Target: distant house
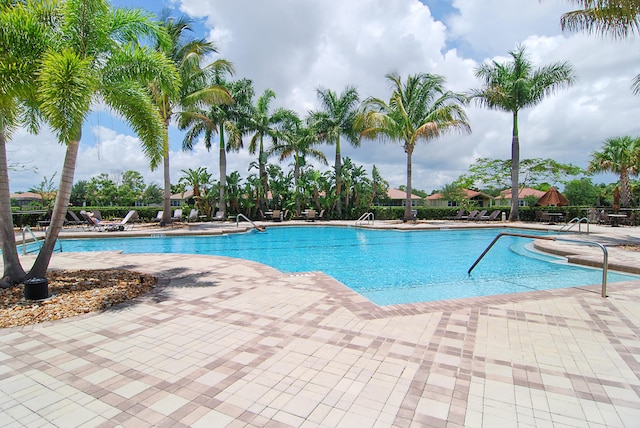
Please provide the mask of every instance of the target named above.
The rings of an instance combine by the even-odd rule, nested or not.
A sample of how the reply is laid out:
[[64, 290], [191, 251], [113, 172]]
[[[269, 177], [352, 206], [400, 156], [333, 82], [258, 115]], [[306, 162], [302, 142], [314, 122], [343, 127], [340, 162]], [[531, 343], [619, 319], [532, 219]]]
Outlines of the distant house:
[[21, 207], [26, 206], [35, 202], [41, 203], [42, 199], [41, 195], [31, 192], [24, 192], [22, 193], [10, 193], [10, 197], [13, 206]]
[[[476, 203], [479, 207], [487, 207], [492, 206], [493, 197], [482, 192], [466, 189], [461, 189], [465, 194], [465, 198]], [[436, 193], [426, 197], [426, 205], [430, 207], [456, 207], [460, 204], [456, 201], [447, 200], [441, 193]]]
[[183, 193], [172, 194], [170, 197], [170, 205], [172, 206], [179, 207], [185, 205], [193, 205], [193, 190], [187, 190]]
[[[531, 188], [521, 188], [518, 194], [518, 206], [528, 206], [527, 202], [525, 198], [529, 197], [533, 197], [537, 200], [546, 192]], [[500, 195], [494, 198], [494, 205], [499, 207], [502, 206], [511, 206], [511, 189], [506, 189], [500, 193]]]
[[[393, 188], [388, 188], [387, 195], [390, 200], [390, 206], [406, 206], [406, 191]], [[411, 206], [413, 207], [421, 205], [422, 199], [421, 197], [413, 194], [411, 196]]]

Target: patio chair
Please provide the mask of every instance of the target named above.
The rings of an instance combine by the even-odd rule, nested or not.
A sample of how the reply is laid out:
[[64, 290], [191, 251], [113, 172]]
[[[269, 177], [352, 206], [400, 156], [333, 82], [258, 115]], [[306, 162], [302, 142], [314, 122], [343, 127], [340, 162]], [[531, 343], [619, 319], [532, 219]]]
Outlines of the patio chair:
[[478, 220], [485, 221], [494, 221], [499, 220], [500, 210], [494, 210], [488, 215], [484, 215], [479, 217]]
[[316, 219], [316, 212], [314, 209], [310, 209], [307, 211], [306, 220], [307, 221], [315, 221]]
[[465, 212], [466, 212], [464, 208], [461, 208], [455, 216], [444, 217], [446, 218], [444, 219], [451, 220], [462, 220]]
[[325, 211], [323, 208], [318, 215], [317, 218], [319, 220], [323, 219], [323, 218]]
[[181, 221], [183, 216], [183, 210], [181, 209], [175, 209], [173, 214], [172, 219], [174, 221]]
[[486, 216], [487, 210], [483, 210], [479, 212], [474, 216], [469, 218], [467, 219], [469, 220], [478, 221], [482, 219], [483, 216]]
[[600, 212], [598, 224], [611, 224], [610, 218], [606, 212], [606, 211], [603, 210]]
[[224, 211], [217, 211], [215, 215], [212, 219], [214, 221], [225, 221], [225, 218]]
[[466, 215], [461, 216], [461, 219], [464, 220], [469, 220], [474, 218], [479, 212], [479, 210], [474, 210], [470, 212], [469, 215], [465, 216]]
[[154, 222], [161, 222], [165, 211], [161, 210], [159, 212], [158, 210], [156, 217], [153, 219], [151, 220]]
[[101, 221], [103, 220], [103, 218], [101, 214], [100, 210], [93, 210], [92, 212], [92, 216], [97, 219]]
[[279, 209], [274, 209], [273, 212], [272, 217], [272, 221], [277, 222], [283, 221], [282, 220], [282, 211]]
[[635, 226], [637, 215], [638, 214], [634, 211], [625, 219], [620, 223], [627, 226]]
[[187, 218], [187, 222], [196, 222], [198, 219], [198, 210], [196, 209], [191, 209], [188, 217]]
[[80, 226], [86, 223], [86, 220], [81, 220], [73, 211], [69, 210], [68, 212], [67, 210], [67, 216], [71, 217], [71, 220], [67, 220], [67, 224], [69, 225]]

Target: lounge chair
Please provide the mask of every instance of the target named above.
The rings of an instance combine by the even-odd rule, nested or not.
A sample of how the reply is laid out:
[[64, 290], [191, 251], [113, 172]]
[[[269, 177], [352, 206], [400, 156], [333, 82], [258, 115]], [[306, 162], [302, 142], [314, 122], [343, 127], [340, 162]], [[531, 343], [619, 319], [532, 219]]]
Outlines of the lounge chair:
[[188, 218], [187, 216], [187, 221], [190, 222], [196, 222], [198, 219], [198, 210], [196, 209], [191, 209]]
[[100, 220], [95, 217], [91, 214], [81, 210], [81, 214], [86, 218], [90, 225], [90, 228], [97, 231], [122, 231], [133, 226], [133, 221], [135, 216], [137, 216], [137, 210], [130, 210], [127, 214], [121, 221], [117, 222], [109, 222]]
[[465, 220], [473, 219], [479, 212], [478, 210], [474, 210], [470, 212], [469, 215], [464, 215], [460, 217], [460, 219]]
[[273, 212], [272, 217], [272, 221], [277, 222], [275, 221], [279, 222], [282, 221], [282, 211], [279, 209], [274, 209]]
[[172, 219], [174, 221], [181, 221], [183, 216], [183, 214], [182, 209], [175, 209], [173, 214]]
[[316, 219], [316, 212], [314, 209], [310, 209], [307, 211], [306, 220], [307, 221], [315, 221]]
[[599, 217], [599, 224], [611, 224], [611, 221], [608, 214], [603, 210], [602, 210]]
[[225, 221], [225, 218], [224, 211], [217, 211], [215, 215], [212, 220], [215, 221]]
[[67, 211], [67, 216], [71, 217], [71, 220], [67, 220], [67, 224], [69, 225], [73, 225], [78, 226], [86, 224], [86, 220], [82, 220], [72, 211]]
[[103, 220], [103, 218], [101, 214], [100, 210], [93, 210], [92, 212], [92, 216], [97, 219], [101, 221]]
[[456, 215], [457, 216], [453, 216], [445, 217], [445, 219], [450, 220], [462, 220], [465, 212], [466, 212], [464, 208], [461, 208]]
[[498, 218], [501, 212], [500, 210], [493, 210], [490, 215], [484, 215], [478, 218], [478, 220], [485, 221], [495, 221], [500, 219]]
[[486, 216], [487, 210], [483, 210], [479, 212], [474, 216], [469, 218], [468, 219], [468, 220], [479, 221], [484, 216]]
[[321, 210], [317, 217], [318, 220], [324, 219], [323, 218], [325, 212], [324, 208], [323, 210]]
[[160, 211], [158, 211], [156, 217], [151, 221], [156, 222], [161, 222], [163, 218], [164, 214], [164, 211], [162, 210]]

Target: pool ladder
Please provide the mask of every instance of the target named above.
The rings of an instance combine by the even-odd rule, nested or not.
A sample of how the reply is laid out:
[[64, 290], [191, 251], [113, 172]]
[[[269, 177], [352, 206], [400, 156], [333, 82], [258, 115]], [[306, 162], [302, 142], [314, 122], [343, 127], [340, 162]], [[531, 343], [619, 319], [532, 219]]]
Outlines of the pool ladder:
[[372, 212], [367, 212], [360, 216], [360, 217], [355, 223], [356, 226], [365, 222], [366, 221], [368, 225], [370, 221], [372, 225], [374, 221], [374, 213]]
[[589, 234], [589, 222], [588, 218], [584, 217], [580, 218], [579, 217], [575, 217], [569, 222], [563, 226], [558, 230], [561, 232], [567, 232], [571, 230], [577, 223], [578, 225], [578, 233], [580, 234], [582, 233], [581, 228], [581, 224], [584, 223], [586, 224], [586, 234]]
[[585, 245], [597, 246], [601, 248], [603, 252], [602, 275], [601, 297], [605, 298], [607, 297], [606, 293], [608, 266], [608, 252], [606, 248], [603, 244], [597, 242], [568, 239], [553, 236], [535, 235], [507, 232], [499, 233], [468, 270], [469, 276], [474, 268], [502, 236], [512, 236], [544, 240], [568, 242]]
[[238, 214], [236, 217], [236, 227], [238, 227], [240, 218], [241, 218], [247, 221], [252, 224], [252, 225], [257, 231], [261, 232], [265, 232], [266, 228], [258, 226], [251, 220], [244, 215], [242, 214]]
[[[24, 226], [22, 230], [22, 252], [24, 256], [30, 252], [27, 250], [27, 237], [26, 239], [27, 232], [30, 234], [31, 238], [29, 242], [35, 242], [38, 246], [37, 251], [39, 251], [43, 244], [45, 240], [39, 240], [37, 236], [33, 232], [29, 226]], [[62, 248], [60, 240], [57, 239], [58, 251], [62, 252]], [[56, 250], [54, 246], [54, 253]], [[37, 250], [31, 251], [31, 252], [35, 252]]]

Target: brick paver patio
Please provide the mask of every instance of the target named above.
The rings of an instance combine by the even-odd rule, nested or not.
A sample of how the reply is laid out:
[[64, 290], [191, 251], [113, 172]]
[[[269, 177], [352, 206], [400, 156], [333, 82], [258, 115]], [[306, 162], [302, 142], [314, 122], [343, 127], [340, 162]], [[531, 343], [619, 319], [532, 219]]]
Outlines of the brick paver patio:
[[640, 427], [640, 281], [609, 285], [609, 298], [600, 298], [600, 285], [549, 291], [416, 304], [378, 307], [320, 272], [290, 275], [256, 263], [221, 257], [182, 255], [124, 255], [110, 252], [89, 259], [84, 253], [55, 254], [51, 268], [126, 268], [160, 275], [160, 285], [151, 293], [110, 310], [38, 325], [0, 330], [0, 419], [3, 426], [39, 427], [142, 426], [267, 426], [384, 427], [388, 426], [473, 427]]

